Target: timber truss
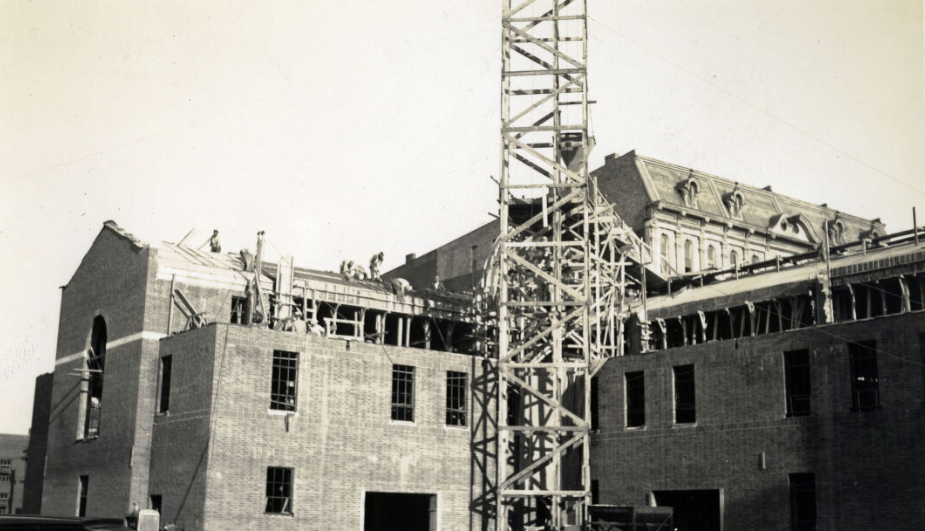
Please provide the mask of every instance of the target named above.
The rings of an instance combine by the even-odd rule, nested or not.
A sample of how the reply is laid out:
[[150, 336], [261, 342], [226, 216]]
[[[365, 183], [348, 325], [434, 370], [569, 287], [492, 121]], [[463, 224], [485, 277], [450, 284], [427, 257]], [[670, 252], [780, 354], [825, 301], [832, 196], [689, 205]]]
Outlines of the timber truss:
[[639, 287], [639, 279], [628, 274], [627, 265], [649, 263], [652, 254], [606, 203], [589, 175], [587, 157], [594, 141], [589, 131], [586, 0], [503, 0], [501, 165], [499, 191], [501, 233], [485, 278], [487, 293], [484, 320], [498, 334], [485, 345], [497, 368], [498, 439], [497, 478], [494, 503], [498, 529], [541, 527], [561, 528], [583, 522], [590, 497], [589, 438], [591, 427], [591, 378], [606, 358], [622, 354], [627, 285]]

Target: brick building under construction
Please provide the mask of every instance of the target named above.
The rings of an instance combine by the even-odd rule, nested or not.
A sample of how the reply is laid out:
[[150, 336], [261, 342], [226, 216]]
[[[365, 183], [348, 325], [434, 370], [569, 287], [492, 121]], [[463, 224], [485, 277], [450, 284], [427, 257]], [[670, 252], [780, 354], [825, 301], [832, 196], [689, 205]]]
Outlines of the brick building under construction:
[[588, 154], [595, 143], [589, 117], [586, 1], [503, 1], [499, 219], [407, 263], [378, 280], [361, 279], [346, 262], [340, 274], [294, 267], [291, 257], [264, 264], [260, 232], [256, 255], [204, 252], [181, 244], [140, 241], [108, 221], [64, 289], [51, 397], [42, 447], [46, 448], [41, 512], [120, 517], [136, 507], [157, 509], [161, 523], [185, 530], [251, 529], [476, 530], [677, 529], [681, 531], [922, 529], [925, 525], [925, 408], [925, 259], [916, 230], [887, 236], [883, 224], [630, 152], [590, 172]]
[[[405, 529], [487, 529], [494, 525], [497, 405], [485, 390], [494, 383], [492, 364], [481, 355], [479, 327], [469, 293], [428, 289], [400, 292], [388, 283], [277, 264], [249, 264], [246, 257], [200, 251], [179, 244], [141, 242], [108, 221], [63, 292], [42, 498], [42, 513], [123, 516], [136, 505], [159, 509], [163, 521], [185, 529], [388, 529], [396, 521]], [[773, 257], [679, 274], [636, 295], [626, 324], [625, 355], [610, 358], [596, 374], [592, 388], [591, 481], [594, 503], [631, 506], [671, 506], [677, 529], [866, 529], [886, 525], [898, 529], [919, 529], [925, 522], [925, 483], [918, 476], [925, 463], [925, 320], [925, 254], [910, 232], [891, 236], [864, 220], [847, 229], [827, 257], [815, 238], [806, 252], [773, 250]], [[283, 331], [279, 325], [294, 308], [325, 331]], [[262, 308], [266, 323], [247, 323]], [[449, 265], [473, 267], [470, 256]], [[795, 209], [789, 219], [809, 219], [809, 215]], [[479, 241], [470, 235], [447, 246]], [[809, 226], [818, 239], [824, 228]], [[697, 218], [689, 211], [681, 225]]]

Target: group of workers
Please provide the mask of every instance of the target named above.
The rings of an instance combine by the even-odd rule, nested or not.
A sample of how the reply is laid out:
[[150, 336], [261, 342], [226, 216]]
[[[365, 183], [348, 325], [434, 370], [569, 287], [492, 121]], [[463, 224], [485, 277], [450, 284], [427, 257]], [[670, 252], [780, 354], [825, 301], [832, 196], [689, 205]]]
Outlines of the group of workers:
[[324, 336], [326, 332], [324, 328], [316, 320], [306, 321], [300, 309], [295, 308], [291, 318], [279, 320], [274, 328], [277, 330]]
[[369, 262], [369, 272], [364, 268], [362, 264], [357, 263], [352, 260], [346, 259], [341, 262], [340, 269], [341, 274], [347, 281], [356, 280], [374, 280], [381, 281], [380, 267], [384, 259], [384, 253], [380, 251], [372, 256]]
[[[346, 281], [361, 280], [367, 280], [382, 281], [380, 268], [384, 260], [384, 253], [380, 251], [370, 258], [368, 272], [363, 265], [348, 259], [343, 260], [340, 265], [340, 274]], [[309, 322], [305, 320], [299, 308], [294, 308], [291, 318], [279, 320], [273, 327], [278, 330], [325, 335], [325, 330], [320, 324], [313, 320]], [[399, 301], [404, 302], [404, 294], [412, 289], [410, 282], [403, 278], [397, 278], [389, 281], [391, 286]], [[210, 252], [221, 253], [221, 243], [218, 230], [213, 230], [213, 234], [208, 241]], [[253, 271], [254, 256], [246, 249], [241, 251], [241, 257], [245, 264], [245, 271]], [[436, 276], [432, 287], [433, 291], [445, 291], [444, 287], [440, 280], [439, 276]]]

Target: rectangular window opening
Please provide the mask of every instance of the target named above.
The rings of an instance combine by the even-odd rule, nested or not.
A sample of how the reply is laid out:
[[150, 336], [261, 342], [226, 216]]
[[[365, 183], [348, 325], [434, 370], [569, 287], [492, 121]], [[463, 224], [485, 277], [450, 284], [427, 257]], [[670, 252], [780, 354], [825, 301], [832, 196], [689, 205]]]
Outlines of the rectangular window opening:
[[791, 526], [791, 531], [816, 531], [816, 504], [815, 481], [814, 474], [810, 473], [789, 474], [790, 482]]
[[89, 476], [85, 475], [81, 475], [79, 478], [78, 491], [77, 516], [81, 517], [86, 516], [88, 493], [88, 484]]
[[695, 423], [696, 419], [695, 380], [694, 365], [675, 366], [673, 368], [675, 399], [675, 423], [680, 424]]
[[166, 414], [169, 409], [172, 362], [172, 356], [168, 355], [160, 358], [158, 395], [157, 402], [157, 413], [162, 414]]
[[811, 372], [809, 350], [784, 352], [785, 380], [786, 402], [786, 417], [805, 416], [811, 415]]
[[646, 421], [645, 416], [645, 381], [643, 371], [625, 373], [626, 413], [626, 427], [640, 427], [645, 426]]
[[162, 511], [162, 495], [156, 495], [152, 494], [149, 498], [149, 508], [156, 511], [160, 514]]
[[105, 355], [91, 357], [86, 360], [88, 378], [88, 382], [85, 420], [83, 437], [87, 439], [99, 437], [101, 414], [101, 409], [103, 389], [103, 378], [105, 363]]
[[446, 425], [451, 426], [467, 426], [467, 386], [468, 375], [462, 372], [447, 371], [446, 394]]
[[439, 511], [436, 494], [392, 492], [375, 492], [367, 491], [362, 494], [364, 499], [363, 514], [363, 531], [436, 531]]
[[230, 324], [244, 324], [244, 318], [247, 299], [246, 297], [232, 296], [231, 301], [231, 305]]
[[266, 495], [266, 513], [277, 514], [293, 514], [293, 509], [292, 497], [293, 489], [293, 468], [277, 467], [267, 467]]
[[296, 411], [297, 403], [298, 357], [298, 352], [274, 351], [273, 358], [271, 396], [270, 410]]
[[414, 420], [414, 367], [403, 365], [393, 365], [392, 376], [391, 420], [413, 422]]
[[870, 340], [848, 344], [851, 372], [852, 394], [852, 410], [871, 410], [880, 408], [879, 382], [876, 341]]

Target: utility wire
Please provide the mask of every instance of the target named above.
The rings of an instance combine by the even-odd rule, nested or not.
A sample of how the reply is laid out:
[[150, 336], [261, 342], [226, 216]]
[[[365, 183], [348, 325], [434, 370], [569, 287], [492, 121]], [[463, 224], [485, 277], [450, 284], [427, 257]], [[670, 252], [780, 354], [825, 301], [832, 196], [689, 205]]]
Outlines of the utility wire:
[[[633, 39], [593, 17], [587, 17], [607, 30], [701, 81], [744, 104], [801, 134], [874, 171], [896, 182], [925, 195], [925, 191], [880, 169], [828, 142], [816, 136], [802, 128], [788, 121], [783, 119], [739, 96], [656, 51]], [[616, 50], [613, 46], [602, 40], [594, 37], [598, 42], [611, 49]]]

